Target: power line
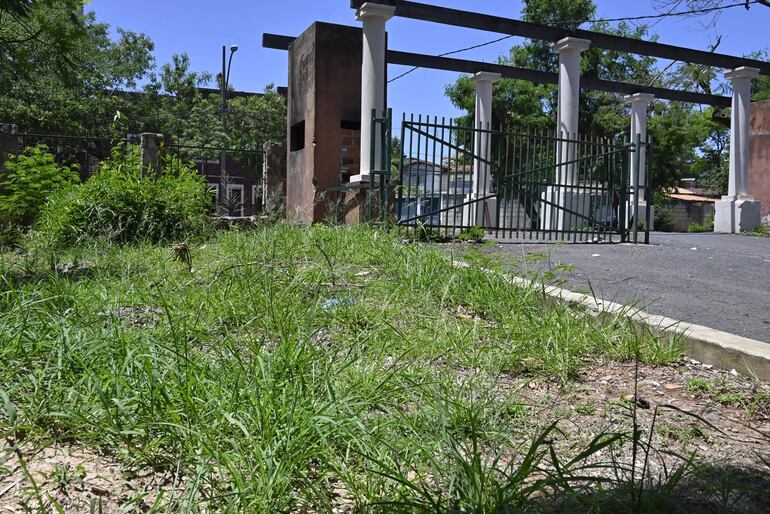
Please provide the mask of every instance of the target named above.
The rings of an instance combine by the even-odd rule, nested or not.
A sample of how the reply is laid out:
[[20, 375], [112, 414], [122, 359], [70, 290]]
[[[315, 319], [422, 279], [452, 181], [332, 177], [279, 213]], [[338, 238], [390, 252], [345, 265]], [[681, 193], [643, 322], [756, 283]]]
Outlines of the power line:
[[[472, 46], [440, 54], [436, 57], [443, 57], [467, 51], [483, 47], [499, 42], [515, 37], [513, 35], [509, 35], [490, 41]], [[410, 74], [420, 68], [419, 66], [416, 66], [394, 78], [388, 81], [389, 84], [401, 78]]]
[[716, 6], [707, 8], [695, 9], [686, 11], [662, 13], [654, 15], [647, 15], [630, 17], [612, 18], [607, 18], [567, 22], [556, 22], [555, 25], [567, 25], [587, 23], [616, 22], [627, 21], [636, 21], [650, 19], [659, 19], [672, 16], [686, 16], [702, 14], [707, 14], [713, 12], [739, 7], [743, 7], [748, 10], [750, 6], [758, 3], [769, 4], [756, 0], [749, 0], [722, 6]]
[[[650, 15], [618, 18], [609, 18], [566, 22], [557, 22], [553, 25], [579, 25], [585, 23], [636, 21], [647, 19], [662, 19], [667, 17], [680, 16], [689, 16], [697, 14], [704, 14], [739, 7], [744, 7], [748, 10], [751, 5], [758, 4], [769, 6], [768, 0], [745, 0], [743, 2], [721, 6], [676, 12], [671, 12], [654, 15]], [[514, 37], [512, 34], [483, 43], [437, 55], [437, 57], [443, 57], [491, 45]], [[388, 81], [388, 85], [412, 73], [420, 68], [420, 66], [414, 66], [412, 68]]]

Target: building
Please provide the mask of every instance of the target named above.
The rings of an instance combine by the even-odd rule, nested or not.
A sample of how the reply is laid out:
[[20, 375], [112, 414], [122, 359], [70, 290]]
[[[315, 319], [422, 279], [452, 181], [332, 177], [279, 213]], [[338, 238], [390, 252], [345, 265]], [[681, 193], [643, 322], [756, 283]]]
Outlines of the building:
[[666, 192], [667, 201], [664, 207], [667, 207], [673, 210], [673, 232], [687, 232], [691, 225], [696, 224], [703, 226], [713, 223], [713, 219], [715, 212], [715, 204], [718, 199], [713, 197], [705, 196], [699, 191], [690, 189], [683, 187], [675, 187]]

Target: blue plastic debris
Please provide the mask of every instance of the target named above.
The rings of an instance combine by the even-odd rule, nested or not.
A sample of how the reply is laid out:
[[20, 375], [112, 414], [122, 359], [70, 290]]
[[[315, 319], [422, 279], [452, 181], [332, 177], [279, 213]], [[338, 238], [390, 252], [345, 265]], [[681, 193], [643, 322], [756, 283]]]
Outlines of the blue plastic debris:
[[328, 310], [334, 309], [334, 308], [346, 305], [352, 305], [355, 301], [351, 299], [327, 299], [323, 305], [323, 309]]

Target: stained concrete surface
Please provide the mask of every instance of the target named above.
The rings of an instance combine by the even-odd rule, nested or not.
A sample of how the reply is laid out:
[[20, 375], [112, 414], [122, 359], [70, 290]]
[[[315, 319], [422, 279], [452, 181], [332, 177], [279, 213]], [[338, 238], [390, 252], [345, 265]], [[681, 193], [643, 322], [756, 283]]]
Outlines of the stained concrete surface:
[[[723, 234], [675, 234], [653, 233], [650, 245], [614, 244], [549, 244], [503, 243], [484, 249], [499, 256], [522, 273], [540, 273], [550, 270], [565, 280], [564, 287], [575, 292], [592, 292], [601, 299], [631, 305], [654, 314], [658, 314], [770, 343], [770, 238]], [[569, 265], [566, 270], [558, 264]]]

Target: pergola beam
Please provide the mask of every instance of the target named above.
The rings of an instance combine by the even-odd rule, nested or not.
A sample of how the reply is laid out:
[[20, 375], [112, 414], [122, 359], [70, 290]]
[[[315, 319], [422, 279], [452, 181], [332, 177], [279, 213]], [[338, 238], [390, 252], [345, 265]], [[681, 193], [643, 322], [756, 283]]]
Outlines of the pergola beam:
[[[472, 74], [482, 71], [497, 73], [506, 78], [528, 81], [537, 84], [547, 84], [556, 85], [558, 81], [558, 74], [511, 66], [444, 57], [439, 57], [400, 51], [388, 50], [385, 58], [389, 64], [402, 65]], [[660, 99], [710, 105], [718, 107], [730, 107], [732, 101], [729, 97], [647, 86], [603, 80], [584, 75], [580, 80], [582, 89], [608, 92], [629, 95], [637, 93], [649, 93]], [[263, 47], [287, 51], [290, 44], [294, 41], [294, 37], [271, 34], [263, 34]]]
[[[396, 51], [387, 51], [387, 63], [474, 74], [479, 71], [486, 71], [499, 73], [506, 78], [529, 81], [538, 84], [549, 84], [556, 85], [558, 81], [558, 74], [527, 69], [523, 68], [444, 57], [439, 57]], [[603, 80], [589, 76], [581, 76], [580, 83], [582, 89], [608, 92], [628, 95], [638, 93], [650, 93], [660, 99], [710, 105], [721, 107], [729, 107], [732, 101], [729, 97], [647, 86]]]
[[[568, 37], [575, 37], [590, 40], [593, 47], [691, 63], [730, 69], [746, 66], [759, 69], [761, 74], [770, 76], [770, 63], [762, 61], [653, 42], [584, 30], [572, 30], [495, 16], [402, 0], [373, 0], [377, 3], [396, 6], [395, 16], [455, 26], [552, 42]], [[366, 0], [351, 0], [350, 4], [352, 8], [359, 8]]]

